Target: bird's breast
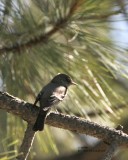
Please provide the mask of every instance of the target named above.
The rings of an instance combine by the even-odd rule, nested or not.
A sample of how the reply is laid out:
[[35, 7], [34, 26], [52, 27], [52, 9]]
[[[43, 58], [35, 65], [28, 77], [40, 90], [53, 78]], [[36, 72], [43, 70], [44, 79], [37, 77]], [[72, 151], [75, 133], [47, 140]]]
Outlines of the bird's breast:
[[66, 88], [62, 86], [61, 86], [59, 87], [58, 87], [54, 90], [53, 95], [61, 101], [63, 100], [66, 94]]

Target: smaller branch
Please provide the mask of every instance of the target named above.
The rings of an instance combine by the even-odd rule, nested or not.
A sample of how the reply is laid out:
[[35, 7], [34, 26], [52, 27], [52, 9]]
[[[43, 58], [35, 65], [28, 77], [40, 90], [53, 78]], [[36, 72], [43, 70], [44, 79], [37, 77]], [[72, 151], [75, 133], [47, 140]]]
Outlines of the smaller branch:
[[116, 14], [120, 14], [123, 12], [120, 10], [116, 10], [118, 11], [113, 11], [109, 13], [103, 14], [93, 14], [88, 16], [84, 16], [79, 18], [78, 21], [85, 20], [91, 20], [94, 19], [92, 20], [104, 19], [109, 18], [111, 16], [118, 15]]
[[27, 42], [23, 43], [25, 42], [19, 44], [18, 42], [17, 44], [17, 42], [10, 46], [6, 46], [2, 48], [0, 48], [0, 54], [4, 53], [5, 52], [15, 52], [19, 51], [19, 52], [24, 49], [29, 48], [30, 48], [35, 45], [42, 43], [46, 43], [49, 38], [57, 31], [60, 29], [60, 26], [63, 26], [64, 22], [63, 20], [59, 20], [52, 29], [48, 32], [37, 37], [35, 37], [31, 39]]
[[58, 20], [58, 21], [53, 27], [50, 31], [44, 34], [39, 35], [41, 36], [35, 37], [24, 43], [24, 42], [19, 44], [18, 42], [17, 44], [17, 42], [13, 44], [10, 46], [6, 46], [2, 48], [0, 48], [0, 54], [2, 54], [6, 52], [15, 52], [19, 51], [19, 52], [24, 49], [28, 48], [28, 49], [34, 46], [35, 45], [42, 43], [46, 43], [49, 38], [61, 28], [62, 28], [64, 27], [67, 20], [66, 18], [64, 19], [62, 19]]
[[75, 0], [75, 2], [73, 2], [73, 5], [71, 7], [67, 17], [71, 17], [82, 5], [84, 2], [84, 0]]
[[[116, 150], [119, 145], [118, 141], [116, 140], [112, 141], [112, 142], [110, 146], [105, 153], [105, 154], [102, 160], [111, 160]], [[123, 126], [119, 125], [116, 127], [116, 130], [120, 131], [121, 132], [122, 132]], [[106, 141], [105, 143], [107, 144]]]
[[82, 0], [77, 0], [71, 7], [68, 14], [63, 18], [58, 19], [58, 20], [54, 25], [52, 29], [48, 32], [44, 34], [40, 34], [42, 35], [36, 37], [36, 36], [28, 41], [24, 43], [24, 42], [20, 44], [16, 42], [17, 43], [15, 43], [10, 46], [6, 46], [2, 48], [0, 48], [0, 54], [7, 52], [14, 52], [19, 51], [19, 52], [24, 49], [33, 47], [34, 46], [41, 43], [46, 43], [49, 38], [55, 33], [61, 29], [65, 27], [66, 24], [80, 4], [80, 1]]
[[[76, 0], [72, 5], [70, 8], [69, 13], [63, 18], [58, 19], [58, 21], [54, 24], [52, 29], [49, 31], [45, 33], [40, 35], [41, 36], [36, 36], [26, 42], [18, 43], [17, 42], [11, 45], [12, 46], [7, 46], [0, 48], [0, 54], [2, 54], [6, 52], [17, 52], [17, 51], [21, 52], [21, 50], [23, 50], [27, 48], [28, 49], [41, 43], [46, 43], [51, 36], [61, 29], [64, 28], [69, 20], [78, 9], [82, 6], [83, 0]], [[97, 14], [90, 15], [88, 16], [84, 16], [79, 18], [78, 21], [82, 20], [95, 19], [104, 19], [117, 14], [122, 13], [122, 11], [120, 10], [116, 11], [114, 11], [107, 14], [101, 14], [103, 15]]]
[[120, 7], [122, 11], [122, 12], [127, 20], [128, 17], [127, 6], [127, 5], [125, 0], [117, 0], [117, 3]]
[[115, 142], [112, 142], [110, 146], [105, 153], [105, 154], [101, 160], [111, 160], [118, 146], [118, 142], [117, 141], [113, 141]]
[[32, 129], [33, 124], [32, 126], [32, 124], [28, 124], [27, 128], [25, 132], [23, 140], [19, 151], [19, 155], [17, 156], [17, 160], [26, 160], [29, 154], [30, 150], [32, 146], [36, 131], [35, 133]]

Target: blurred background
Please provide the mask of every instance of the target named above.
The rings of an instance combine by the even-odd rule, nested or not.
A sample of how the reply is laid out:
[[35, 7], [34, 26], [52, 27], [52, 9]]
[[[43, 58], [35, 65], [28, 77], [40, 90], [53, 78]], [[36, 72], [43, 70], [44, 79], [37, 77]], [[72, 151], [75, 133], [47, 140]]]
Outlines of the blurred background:
[[[53, 109], [54, 111], [81, 117], [100, 124], [111, 127], [115, 127], [119, 124], [124, 126], [123, 130], [126, 134], [128, 131], [128, 81], [128, 0], [69, 0], [9, 0], [0, 0], [0, 91], [5, 91], [28, 102], [33, 103], [37, 94], [42, 88], [48, 82], [58, 73], [67, 73], [79, 85], [71, 87], [65, 100]], [[97, 139], [86, 135], [76, 134], [69, 131], [45, 125], [45, 131], [37, 133], [34, 142], [31, 152], [28, 159], [31, 160], [73, 160], [84, 160], [98, 160], [102, 155], [108, 146]], [[0, 160], [10, 160], [17, 156], [19, 147], [23, 137], [26, 126], [26, 122], [15, 116], [0, 110]], [[120, 147], [112, 160], [126, 160], [128, 156], [127, 149]]]

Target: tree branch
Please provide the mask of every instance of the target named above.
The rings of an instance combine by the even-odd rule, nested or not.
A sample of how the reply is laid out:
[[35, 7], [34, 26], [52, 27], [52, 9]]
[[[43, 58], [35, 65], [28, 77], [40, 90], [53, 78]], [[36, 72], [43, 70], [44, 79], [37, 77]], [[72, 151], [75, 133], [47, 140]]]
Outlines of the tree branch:
[[61, 27], [63, 26], [64, 28], [65, 20], [64, 18], [62, 21], [62, 19], [58, 21], [52, 29], [48, 32], [44, 34], [37, 37], [35, 37], [31, 39], [27, 42], [23, 43], [25, 42], [19, 44], [18, 42], [17, 44], [17, 42], [10, 46], [6, 46], [0, 49], [0, 52], [1, 54], [5, 52], [18, 52], [16, 51], [22, 52], [20, 51], [27, 48], [31, 48], [34, 44], [35, 45], [42, 43], [46, 43], [49, 38], [56, 32], [60, 29], [60, 25]]
[[[112, 129], [107, 127], [102, 126], [96, 123], [88, 121], [88, 120], [74, 116], [67, 115], [50, 112], [46, 120], [46, 124], [56, 127], [66, 129], [74, 132], [86, 134], [91, 135], [95, 137], [106, 141], [110, 144], [113, 140], [117, 140], [119, 145], [128, 145], [128, 135], [124, 133], [121, 131], [117, 131], [116, 129]], [[0, 108], [7, 111], [8, 112], [16, 115], [21, 117], [24, 120], [31, 124], [34, 124], [36, 117], [38, 113], [39, 109], [38, 107], [33, 107], [33, 105], [22, 100], [18, 98], [12, 96], [7, 93], [4, 93], [0, 92]]]
[[74, 2], [70, 9], [68, 13], [64, 18], [58, 19], [58, 20], [54, 25], [52, 29], [46, 33], [39, 36], [35, 37], [31, 39], [27, 42], [24, 43], [24, 42], [20, 44], [18, 43], [17, 42], [10, 46], [6, 46], [2, 48], [0, 48], [0, 52], [1, 54], [5, 52], [11, 52], [11, 51], [13, 52], [20, 51], [27, 48], [31, 48], [34, 44], [35, 45], [42, 43], [46, 43], [47, 40], [55, 33], [59, 30], [63, 28], [65, 26], [69, 19], [75, 11], [80, 5], [81, 0], [78, 0]]
[[26, 160], [29, 154], [30, 150], [32, 146], [35, 135], [35, 133], [32, 129], [33, 124], [32, 126], [32, 124], [28, 124], [27, 129], [26, 129], [24, 137], [19, 151], [19, 155], [17, 156], [17, 160]]
[[118, 142], [117, 141], [113, 141], [108, 149], [105, 153], [105, 154], [102, 159], [103, 160], [111, 160], [118, 146]]
[[83, 17], [79, 18], [80, 22], [82, 20], [93, 20], [91, 19], [95, 20], [106, 19], [112, 16], [119, 14], [123, 13], [122, 12], [121, 10], [115, 10], [117, 11], [108, 12], [110, 13], [97, 14], [93, 13], [95, 14], [91, 14], [87, 16], [85, 14]]
[[[70, 9], [67, 15], [63, 18], [62, 17], [59, 19], [58, 20], [53, 26], [53, 28], [49, 31], [40, 35], [41, 36], [36, 36], [26, 42], [18, 43], [17, 42], [11, 45], [12, 46], [7, 46], [0, 48], [0, 54], [2, 54], [6, 52], [17, 52], [17, 51], [21, 52], [21, 50], [23, 50], [27, 48], [29, 49], [30, 48], [37, 45], [38, 44], [42, 43], [46, 43], [51, 36], [61, 29], [65, 27], [65, 26], [69, 20], [78, 9], [82, 6], [83, 0], [78, 0], [74, 1], [74, 2], [70, 8]], [[92, 15], [79, 18], [78, 21], [80, 20], [95, 19], [104, 19], [109, 17], [113, 15], [121, 13], [121, 10], [117, 10], [119, 11], [114, 11], [107, 14], [99, 15], [101, 14], [94, 14]]]

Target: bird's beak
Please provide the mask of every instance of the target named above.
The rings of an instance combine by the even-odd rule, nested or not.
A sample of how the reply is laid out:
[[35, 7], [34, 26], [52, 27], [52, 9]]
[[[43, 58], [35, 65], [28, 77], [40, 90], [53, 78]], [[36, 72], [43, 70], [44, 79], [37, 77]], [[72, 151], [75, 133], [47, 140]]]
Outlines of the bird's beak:
[[73, 81], [72, 80], [71, 85], [79, 85]]

